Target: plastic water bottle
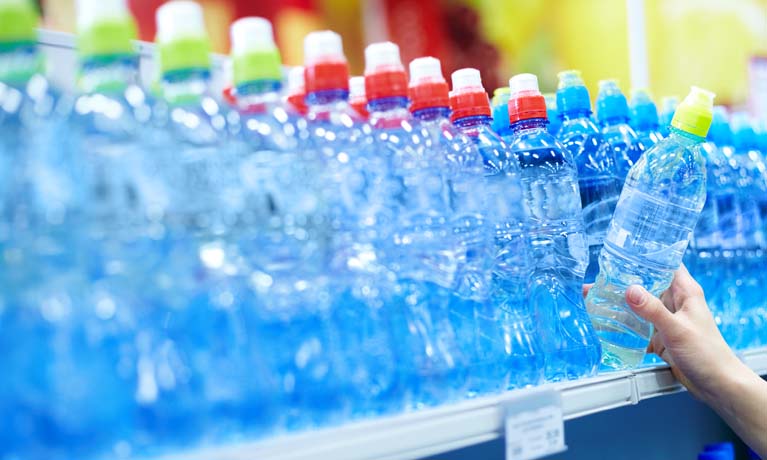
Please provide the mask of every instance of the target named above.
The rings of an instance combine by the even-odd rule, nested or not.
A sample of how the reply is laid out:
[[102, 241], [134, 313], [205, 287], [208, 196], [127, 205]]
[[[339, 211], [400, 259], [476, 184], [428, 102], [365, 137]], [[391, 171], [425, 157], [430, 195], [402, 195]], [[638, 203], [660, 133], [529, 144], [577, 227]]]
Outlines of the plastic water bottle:
[[31, 2], [0, 1], [0, 329], [0, 346], [3, 371], [0, 375], [0, 412], [6, 415], [0, 420], [0, 458], [67, 458], [66, 440], [47, 437], [52, 427], [51, 378], [57, 334], [70, 320], [72, 307], [77, 303], [70, 296], [73, 291], [67, 281], [76, 281], [77, 253], [72, 249], [79, 246], [70, 228], [79, 228], [76, 161], [69, 158], [63, 141], [67, 132], [65, 121], [60, 115], [68, 110], [68, 98], [62, 97], [43, 75], [43, 57], [36, 47], [38, 16]]
[[736, 207], [737, 179], [732, 177], [732, 170], [728, 158], [717, 144], [723, 139], [722, 129], [729, 131], [724, 107], [716, 106], [713, 111], [712, 125], [701, 151], [706, 162], [707, 180], [707, 196], [685, 258], [685, 264], [704, 290], [708, 304], [723, 334], [729, 339], [731, 321], [735, 318], [734, 311], [735, 304], [724, 303], [720, 294], [730, 288], [728, 271], [733, 265], [734, 236], [737, 231], [736, 221], [738, 212]]
[[288, 76], [288, 84], [286, 101], [291, 108], [299, 115], [306, 115], [308, 109], [305, 102], [304, 68], [301, 66], [297, 66], [290, 69]]
[[[270, 430], [286, 427], [290, 429], [334, 422], [343, 416], [345, 401], [338, 386], [341, 379], [338, 352], [329, 311], [329, 288], [326, 270], [327, 241], [331, 232], [321, 179], [324, 166], [311, 145], [308, 123], [300, 114], [302, 99], [286, 105], [281, 101], [282, 81], [281, 59], [274, 40], [271, 24], [263, 18], [247, 17], [233, 23], [231, 29], [234, 82], [240, 120], [240, 138], [245, 147], [230, 170], [239, 172], [240, 195], [226, 208], [238, 210], [229, 230], [232, 247], [228, 252], [245, 260], [244, 274], [248, 279], [241, 282], [235, 277], [235, 286], [247, 283], [255, 298], [254, 315], [244, 324], [243, 331], [253, 331], [253, 361], [259, 360], [266, 375], [257, 377], [243, 395], [248, 404], [247, 420], [251, 429]], [[304, 92], [304, 74], [292, 73], [292, 96]]]
[[370, 128], [349, 103], [349, 67], [343, 52], [341, 37], [332, 31], [310, 33], [305, 40], [305, 77], [309, 110], [307, 117], [313, 146], [323, 162], [322, 182], [325, 190], [322, 195], [328, 206], [330, 225], [333, 230], [326, 258], [330, 285], [331, 317], [339, 349], [336, 353], [342, 362], [337, 376], [326, 382], [317, 382], [320, 388], [308, 389], [321, 404], [326, 398], [347, 398], [351, 404], [351, 415], [357, 417], [397, 411], [403, 405], [401, 383], [397, 378], [396, 357], [388, 322], [387, 305], [393, 295], [393, 275], [385, 268], [383, 252], [391, 234], [396, 206], [390, 187], [390, 173], [386, 158], [376, 152]]
[[767, 249], [767, 238], [766, 232], [767, 208], [767, 169], [758, 147], [758, 139], [747, 113], [734, 113], [731, 119], [734, 153], [740, 175], [739, 180], [742, 224], [743, 222], [744, 241], [739, 285], [737, 294], [742, 306], [740, 314], [744, 332], [737, 348], [749, 348], [761, 345], [761, 336], [755, 333], [764, 327], [766, 305], [763, 294], [765, 278], [764, 271], [764, 254]]
[[[470, 358], [469, 381], [469, 393], [478, 395], [498, 392], [507, 390], [510, 365], [503, 328], [498, 328], [501, 312], [491, 301], [491, 285], [490, 270], [494, 255], [491, 228], [487, 219], [487, 201], [483, 159], [474, 143], [451, 124], [448, 86], [442, 74], [439, 60], [430, 57], [413, 60], [410, 65], [410, 95], [412, 102], [410, 109], [414, 116], [430, 134], [433, 149], [437, 151], [436, 158], [442, 158], [444, 163], [441, 167], [451, 206], [451, 220], [457, 253], [460, 259], [450, 304], [451, 319], [464, 355]], [[478, 84], [486, 102], [487, 97], [479, 81], [479, 72], [470, 68], [472, 74], [469, 83]]]
[[663, 138], [669, 135], [669, 128], [679, 102], [678, 96], [666, 96], [661, 99], [661, 109], [659, 115], [660, 132]]
[[494, 95], [492, 99], [492, 128], [501, 138], [506, 139], [510, 136], [511, 132], [509, 123], [508, 108], [508, 102], [510, 95], [510, 90], [507, 85], [504, 87], [498, 88], [494, 91]]
[[367, 100], [365, 92], [365, 80], [364, 76], [354, 76], [349, 79], [349, 85], [350, 91], [349, 100], [350, 104], [360, 117], [367, 120], [369, 116], [369, 114], [367, 107]]
[[451, 213], [449, 198], [440, 166], [444, 160], [437, 157], [438, 151], [432, 148], [429, 133], [409, 112], [408, 83], [397, 45], [387, 42], [369, 45], [365, 51], [365, 79], [370, 119], [381, 155], [388, 159], [393, 176], [399, 208], [389, 245], [383, 250], [388, 266], [398, 276], [395, 296], [389, 309], [398, 358], [402, 367], [402, 377], [412, 399], [410, 405], [432, 405], [464, 395], [467, 387], [468, 358], [463, 354], [451, 321], [449, 306], [460, 262], [450, 217]]
[[598, 260], [608, 226], [618, 200], [622, 185], [617, 179], [615, 160], [609, 144], [605, 142], [600, 131], [592, 121], [589, 94], [578, 70], [560, 72], [557, 96], [562, 124], [558, 138], [572, 156], [577, 165], [581, 202], [589, 252], [589, 264], [586, 271], [585, 283], [593, 283], [599, 270]]
[[533, 74], [520, 74], [510, 79], [511, 95], [509, 103], [510, 122], [513, 133], [510, 148], [520, 163], [524, 195], [529, 211], [527, 226], [534, 269], [531, 277], [529, 294], [535, 318], [538, 335], [546, 359], [545, 376], [550, 381], [573, 379], [595, 374], [601, 353], [599, 344], [585, 309], [581, 293], [588, 257], [575, 161], [569, 153], [546, 129], [546, 111], [545, 100], [538, 90], [537, 79]]
[[[734, 150], [732, 131], [729, 125], [728, 114], [724, 107], [718, 106], [714, 108], [712, 125], [708, 136], [709, 146], [705, 150], [716, 149], [710, 156], [724, 158], [724, 165], [720, 171], [709, 172], [708, 177], [715, 177], [714, 193], [718, 218], [719, 244], [721, 248], [721, 258], [713, 262], [714, 267], [713, 280], [715, 287], [706, 292], [707, 298], [714, 307], [715, 318], [727, 342], [733, 347], [742, 347], [749, 323], [744, 312], [751, 304], [746, 297], [746, 288], [741, 290], [740, 286], [752, 286], [754, 283], [748, 279], [754, 274], [748, 268], [757, 253], [754, 247], [756, 239], [753, 221], [754, 201], [748, 192], [743, 193], [740, 187], [743, 182], [740, 164]], [[721, 275], [717, 276], [715, 270], [719, 268]], [[697, 264], [703, 263], [698, 259]]]
[[556, 93], [547, 93], [543, 95], [546, 102], [547, 112], [547, 117], [549, 121], [548, 128], [550, 134], [557, 136], [558, 133], [562, 125], [562, 121], [560, 113], [558, 109]]
[[701, 148], [712, 120], [713, 93], [694, 87], [676, 111], [669, 136], [648, 151], [632, 169], [625, 184], [608, 232], [600, 259], [600, 273], [586, 300], [587, 307], [603, 347], [602, 365], [609, 369], [622, 369], [634, 367], [641, 362], [652, 333], [652, 324], [636, 316], [625, 303], [625, 291], [631, 284], [640, 284], [657, 297], [669, 286], [674, 272], [679, 266], [706, 198], [706, 168]]
[[[477, 315], [480, 351], [484, 354], [495, 355], [498, 364], [506, 369], [509, 389], [539, 384], [543, 378], [544, 355], [537, 341], [534, 323], [527, 300], [527, 284], [532, 271], [531, 261], [525, 239], [525, 224], [527, 217], [518, 162], [498, 134], [491, 129], [490, 107], [487, 95], [482, 86], [479, 71], [472, 69], [462, 69], [453, 74], [453, 91], [450, 95], [450, 104], [453, 111], [451, 117], [456, 127], [476, 145], [483, 159], [486, 184], [484, 194], [487, 200], [487, 213], [494, 235], [492, 252], [490, 304], [491, 311]], [[508, 120], [508, 102], [505, 115]]]
[[630, 124], [636, 133], [640, 142], [645, 150], [651, 148], [663, 137], [660, 132], [659, 118], [656, 107], [649, 92], [643, 89], [632, 90], [631, 105], [631, 117]]
[[164, 250], [160, 264], [152, 273], [154, 280], [143, 291], [152, 306], [153, 317], [137, 337], [139, 421], [143, 438], [151, 445], [172, 439], [175, 444], [194, 441], [202, 431], [212, 439], [226, 438], [239, 428], [248, 406], [239, 406], [255, 395], [253, 373], [258, 373], [256, 364], [251, 364], [255, 347], [249, 341], [254, 333], [243, 333], [250, 323], [245, 317], [252, 312], [241, 307], [252, 300], [238, 277], [240, 260], [231, 240], [227, 239], [225, 229], [241, 208], [232, 207], [232, 195], [239, 186], [235, 175], [227, 173], [235, 158], [227, 112], [219, 103], [210, 86], [211, 67], [209, 46], [200, 5], [190, 1], [171, 1], [161, 6], [156, 12], [158, 52], [161, 69], [161, 89], [168, 116], [163, 131], [167, 137], [164, 144], [152, 152], [153, 168], [162, 180], [165, 204], [159, 207]]
[[629, 125], [629, 111], [626, 99], [615, 80], [601, 80], [599, 84], [599, 93], [596, 104], [598, 120], [605, 140], [611, 148], [615, 161], [617, 176], [622, 185], [631, 167], [638, 161], [644, 150], [644, 146], [640, 143], [635, 132]]

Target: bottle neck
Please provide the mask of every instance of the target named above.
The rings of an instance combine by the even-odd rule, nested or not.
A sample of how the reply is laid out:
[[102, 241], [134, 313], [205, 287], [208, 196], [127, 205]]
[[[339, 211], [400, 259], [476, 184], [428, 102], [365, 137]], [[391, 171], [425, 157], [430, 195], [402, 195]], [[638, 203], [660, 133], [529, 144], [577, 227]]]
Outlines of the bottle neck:
[[435, 121], [443, 119], [449, 119], [451, 111], [449, 107], [430, 107], [428, 108], [421, 109], [413, 112], [413, 116], [417, 119], [424, 121]]
[[236, 95], [239, 97], [254, 97], [263, 96], [271, 94], [278, 95], [282, 88], [282, 82], [278, 80], [265, 79], [267, 80], [256, 80], [239, 84], [236, 87]]
[[348, 89], [334, 89], [332, 90], [323, 90], [311, 92], [306, 95], [305, 101], [308, 106], [318, 106], [331, 104], [348, 101], [349, 95]]
[[575, 119], [588, 118], [590, 119], [592, 112], [588, 109], [574, 109], [560, 112], [562, 119], [566, 121]]
[[112, 56], [106, 56], [92, 57], [83, 61], [81, 65], [81, 73], [79, 84], [82, 91], [87, 94], [98, 93], [120, 92], [129, 86], [134, 85], [138, 83], [138, 57], [135, 55], [116, 55]]
[[681, 142], [686, 144], [691, 145], [704, 142], [705, 138], [695, 135], [679, 129], [669, 125], [669, 136], [674, 136], [678, 138]]
[[514, 123], [510, 126], [512, 132], [517, 133], [521, 131], [533, 129], [545, 129], [549, 121], [545, 118], [534, 118], [530, 119], [520, 120]]
[[10, 45], [0, 48], [0, 82], [16, 87], [23, 87], [36, 73], [41, 73], [43, 64], [42, 57], [38, 51], [36, 45], [32, 43], [20, 43], [10, 47]]
[[454, 124], [458, 127], [464, 128], [482, 126], [488, 126], [488, 127], [492, 125], [492, 117], [484, 115], [477, 115], [458, 119], [454, 120]]
[[622, 124], [628, 124], [629, 120], [628, 116], [624, 116], [618, 115], [620, 116], [610, 116], [600, 121], [603, 126], [612, 126]]
[[395, 111], [405, 109], [407, 109], [410, 103], [409, 98], [400, 96], [381, 98], [368, 101], [368, 108], [371, 113]]
[[178, 105], [189, 104], [199, 102], [202, 97], [209, 93], [210, 77], [210, 71], [207, 69], [191, 69], [169, 72], [163, 75], [162, 84], [163, 96], [169, 103]]

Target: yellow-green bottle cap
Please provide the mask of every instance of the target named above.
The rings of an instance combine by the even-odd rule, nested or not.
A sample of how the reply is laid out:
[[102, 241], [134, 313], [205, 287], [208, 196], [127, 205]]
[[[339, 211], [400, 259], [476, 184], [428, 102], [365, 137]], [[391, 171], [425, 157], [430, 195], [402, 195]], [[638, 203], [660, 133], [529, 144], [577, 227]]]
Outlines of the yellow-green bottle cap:
[[232, 49], [233, 75], [233, 83], [237, 86], [247, 83], [262, 80], [275, 80], [280, 81], [282, 77], [282, 66], [280, 54], [275, 44], [271, 22], [261, 17], [246, 17], [238, 20], [233, 23], [230, 30]]
[[711, 125], [713, 117], [713, 102], [716, 95], [712, 92], [692, 85], [690, 92], [685, 98], [677, 107], [671, 123], [671, 126], [682, 131], [701, 137], [705, 138]]
[[157, 34], [156, 40], [159, 51], [162, 72], [165, 73], [182, 70], [189, 70], [198, 69], [209, 70], [211, 66], [210, 52], [211, 48], [209, 39], [205, 30], [202, 8], [198, 3], [186, 0], [174, 0], [163, 4], [156, 12]]
[[37, 38], [36, 30], [39, 20], [38, 12], [30, 0], [0, 0], [0, 43], [35, 42]]

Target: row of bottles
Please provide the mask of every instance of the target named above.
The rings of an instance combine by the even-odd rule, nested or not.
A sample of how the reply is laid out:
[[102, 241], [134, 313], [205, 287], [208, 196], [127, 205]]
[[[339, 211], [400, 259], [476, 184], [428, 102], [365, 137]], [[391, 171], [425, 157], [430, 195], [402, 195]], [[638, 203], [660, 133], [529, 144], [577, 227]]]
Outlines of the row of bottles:
[[[550, 131], [547, 103], [531, 73], [512, 77], [501, 108], [492, 106], [476, 69], [455, 71], [451, 92], [436, 58], [418, 58], [405, 70], [395, 43], [374, 43], [365, 49], [365, 76], [350, 78], [340, 36], [330, 31], [313, 32], [304, 39], [305, 67], [290, 72], [284, 90], [282, 66], [269, 22], [260, 18], [244, 18], [232, 24], [232, 89], [223, 103], [212, 90], [209, 45], [198, 3], [171, 0], [157, 10], [158, 89], [146, 92], [137, 82], [135, 27], [123, 0], [78, 1], [79, 93], [57, 92], [41, 74], [42, 59], [35, 45], [35, 11], [23, 0], [0, 0], [0, 42], [0, 327], [0, 366], [0, 409], [11, 416], [0, 419], [0, 459], [135, 457], [193, 445], [227, 442], [410, 410], [539, 384], [594, 375], [600, 363], [606, 368], [628, 368], [639, 364], [651, 332], [648, 324], [635, 323], [623, 301], [623, 290], [636, 282], [659, 294], [680, 262], [707, 191], [704, 152], [713, 95], [696, 87], [679, 106], [663, 141], [650, 118], [640, 140], [628, 124], [631, 109], [613, 81], [602, 83], [597, 105], [601, 129], [592, 122], [588, 93], [577, 71], [562, 72], [556, 103], [560, 124], [556, 138]], [[583, 279], [597, 282], [584, 304]], [[640, 97], [634, 119], [645, 117]]]

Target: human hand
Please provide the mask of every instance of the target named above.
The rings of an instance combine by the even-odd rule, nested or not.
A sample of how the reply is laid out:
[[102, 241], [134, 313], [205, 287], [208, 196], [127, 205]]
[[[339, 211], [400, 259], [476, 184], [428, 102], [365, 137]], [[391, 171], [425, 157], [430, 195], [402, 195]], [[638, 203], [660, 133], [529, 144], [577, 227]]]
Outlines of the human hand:
[[[718, 388], [723, 385], [729, 372], [744, 367], [725, 342], [706, 303], [702, 288], [691, 276], [683, 264], [675, 273], [672, 283], [659, 299], [637, 284], [626, 290], [626, 302], [635, 313], [656, 326], [647, 351], [658, 355], [669, 364], [674, 375], [682, 384], [698, 398], [708, 401], [718, 393]], [[584, 288], [584, 297], [588, 292], [591, 286], [587, 284]]]

